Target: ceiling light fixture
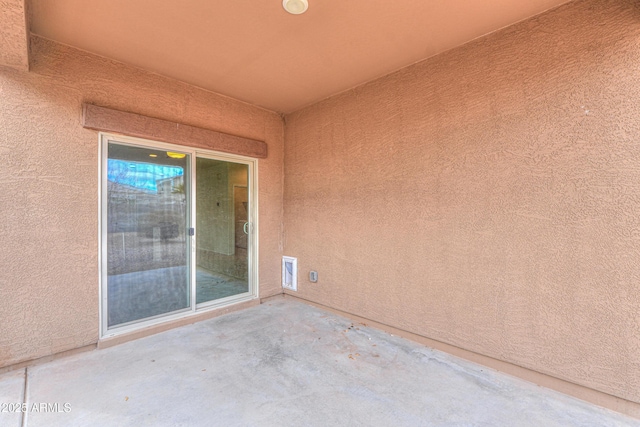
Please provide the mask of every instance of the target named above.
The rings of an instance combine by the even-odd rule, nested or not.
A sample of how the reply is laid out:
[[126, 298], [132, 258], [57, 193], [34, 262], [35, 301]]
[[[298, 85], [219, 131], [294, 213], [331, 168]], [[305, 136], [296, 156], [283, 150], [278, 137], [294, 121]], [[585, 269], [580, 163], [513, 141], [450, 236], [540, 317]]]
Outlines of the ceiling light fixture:
[[168, 152], [166, 153], [168, 157], [176, 159], [181, 159], [187, 156], [183, 153], [172, 152]]
[[291, 14], [297, 15], [303, 13], [307, 10], [308, 6], [308, 0], [283, 0], [283, 6], [285, 10]]

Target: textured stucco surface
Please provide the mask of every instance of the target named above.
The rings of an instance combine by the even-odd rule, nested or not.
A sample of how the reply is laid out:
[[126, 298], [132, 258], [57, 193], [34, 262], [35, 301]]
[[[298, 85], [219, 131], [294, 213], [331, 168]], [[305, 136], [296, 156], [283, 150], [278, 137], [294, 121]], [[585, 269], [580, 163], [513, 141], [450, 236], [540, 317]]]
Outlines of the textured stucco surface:
[[82, 102], [141, 114], [264, 141], [269, 145], [269, 158], [259, 160], [260, 297], [281, 293], [279, 268], [281, 255], [283, 131], [282, 119], [276, 114], [171, 80], [35, 37], [31, 40], [32, 61], [30, 74], [0, 67], [0, 144], [2, 200], [0, 204], [0, 311], [0, 367], [95, 343], [98, 334], [98, 132], [81, 128]]
[[25, 0], [0, 0], [0, 66], [6, 66], [21, 70], [28, 70], [29, 66], [29, 62], [27, 12], [25, 5]]
[[[300, 297], [635, 402], [640, 402], [640, 125], [640, 44], [640, 12], [637, 1], [590, 0], [573, 3], [289, 115], [285, 119], [285, 255], [298, 257]], [[306, 277], [311, 269], [319, 271], [319, 283], [310, 283]]]

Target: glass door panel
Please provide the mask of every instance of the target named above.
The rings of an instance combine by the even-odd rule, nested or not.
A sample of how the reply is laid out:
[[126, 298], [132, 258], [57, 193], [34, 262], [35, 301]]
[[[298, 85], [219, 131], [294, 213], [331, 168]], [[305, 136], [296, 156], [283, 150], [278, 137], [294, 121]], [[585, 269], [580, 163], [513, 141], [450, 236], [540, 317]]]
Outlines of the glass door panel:
[[250, 224], [249, 219], [249, 165], [198, 157], [196, 163], [196, 303], [199, 304], [249, 292], [249, 275], [248, 260]]
[[107, 328], [191, 308], [189, 277], [188, 213], [189, 161], [188, 154], [109, 143], [107, 165], [107, 231]]

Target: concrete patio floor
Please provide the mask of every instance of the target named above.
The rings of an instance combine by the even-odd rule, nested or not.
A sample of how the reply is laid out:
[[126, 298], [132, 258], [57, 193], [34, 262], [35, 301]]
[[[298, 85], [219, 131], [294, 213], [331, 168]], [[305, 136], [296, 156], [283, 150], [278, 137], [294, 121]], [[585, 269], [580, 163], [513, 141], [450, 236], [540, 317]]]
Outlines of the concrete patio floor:
[[19, 413], [0, 413], [0, 426], [65, 426], [470, 426], [640, 426], [640, 420], [635, 420], [451, 356], [290, 299], [270, 300], [265, 304], [106, 349], [79, 354], [22, 370], [8, 372], [0, 376], [0, 403], [25, 403], [28, 410], [24, 415]]

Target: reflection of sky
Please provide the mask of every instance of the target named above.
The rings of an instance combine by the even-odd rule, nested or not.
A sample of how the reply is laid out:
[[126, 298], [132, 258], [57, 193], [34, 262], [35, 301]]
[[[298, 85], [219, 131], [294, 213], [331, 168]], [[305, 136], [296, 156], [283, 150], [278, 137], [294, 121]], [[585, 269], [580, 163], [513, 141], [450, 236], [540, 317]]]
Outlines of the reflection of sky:
[[170, 166], [112, 159], [108, 159], [108, 181], [126, 185], [148, 191], [157, 191], [156, 182], [157, 180], [184, 175], [184, 170], [182, 167]]
[[289, 285], [293, 285], [293, 279], [292, 281], [293, 271], [293, 263], [291, 262], [286, 261], [285, 264], [285, 271], [286, 269], [285, 276], [285, 284]]

